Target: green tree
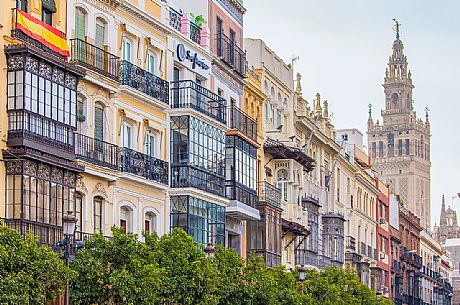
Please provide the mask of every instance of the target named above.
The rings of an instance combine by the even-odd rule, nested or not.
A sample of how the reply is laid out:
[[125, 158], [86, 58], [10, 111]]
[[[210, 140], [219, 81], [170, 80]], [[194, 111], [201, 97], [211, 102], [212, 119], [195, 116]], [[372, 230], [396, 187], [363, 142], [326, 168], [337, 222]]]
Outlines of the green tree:
[[44, 304], [49, 300], [53, 300], [58, 295], [64, 292], [67, 278], [73, 275], [73, 273], [50, 247], [46, 246], [39, 246], [36, 238], [29, 234], [25, 240], [17, 231], [0, 224], [0, 304]]
[[158, 301], [158, 296], [162, 275], [162, 270], [151, 257], [148, 246], [140, 241], [132, 234], [123, 234], [118, 228], [112, 228], [113, 238], [107, 239], [98, 234], [92, 239], [85, 242], [85, 247], [77, 252], [76, 258], [71, 262], [71, 266], [78, 274], [71, 283], [71, 299], [74, 305], [85, 304], [107, 304], [111, 303], [118, 304], [153, 304]]
[[159, 304], [204, 305], [209, 305], [218, 304], [218, 296], [215, 294], [219, 286], [219, 278], [218, 273], [211, 260], [208, 259], [201, 249], [186, 232], [180, 229], [174, 229], [171, 233], [163, 235], [161, 238], [149, 237], [146, 244], [149, 249], [151, 254], [156, 262], [164, 271], [159, 292]]

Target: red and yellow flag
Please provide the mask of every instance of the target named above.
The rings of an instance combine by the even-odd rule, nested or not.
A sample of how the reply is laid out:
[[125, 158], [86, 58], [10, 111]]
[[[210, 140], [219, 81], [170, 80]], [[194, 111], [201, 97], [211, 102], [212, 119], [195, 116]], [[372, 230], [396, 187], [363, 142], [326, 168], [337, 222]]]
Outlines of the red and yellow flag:
[[69, 50], [65, 34], [59, 31], [53, 27], [24, 12], [20, 10], [17, 10], [17, 19], [16, 26], [27, 35], [37, 40], [52, 50], [66, 57], [70, 56]]

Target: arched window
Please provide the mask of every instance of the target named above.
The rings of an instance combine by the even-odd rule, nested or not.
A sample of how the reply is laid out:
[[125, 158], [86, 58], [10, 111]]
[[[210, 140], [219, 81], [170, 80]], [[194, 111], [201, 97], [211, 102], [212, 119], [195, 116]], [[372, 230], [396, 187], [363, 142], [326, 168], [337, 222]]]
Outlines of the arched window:
[[152, 212], [147, 212], [146, 214], [145, 212], [144, 229], [145, 233], [148, 235], [155, 231], [157, 222], [156, 215]]
[[76, 231], [82, 232], [83, 230], [82, 226], [83, 222], [83, 216], [82, 218], [83, 212], [83, 196], [80, 192], [76, 192], [76, 199], [75, 216], [77, 220], [76, 227]]
[[83, 8], [79, 7], [77, 7], [75, 11], [75, 38], [80, 39], [84, 41], [86, 40], [86, 29], [87, 17], [87, 13]]
[[132, 225], [133, 227], [132, 220], [132, 209], [128, 206], [121, 206], [120, 211], [120, 227], [123, 233], [125, 234], [129, 232], [133, 232], [133, 230]]
[[102, 232], [103, 230], [103, 213], [104, 199], [99, 196], [95, 196], [93, 202], [93, 222], [94, 232]]
[[95, 49], [95, 66], [99, 68], [100, 69], [104, 70], [106, 64], [107, 64], [105, 59], [104, 52], [104, 46], [106, 43], [106, 35], [107, 37], [106, 31], [107, 25], [105, 20], [101, 18], [97, 17], [99, 18], [96, 18], [95, 39], [95, 45], [98, 49]]
[[288, 199], [288, 187], [287, 183], [288, 177], [288, 171], [284, 169], [280, 169], [277, 174], [278, 188], [280, 188], [280, 189], [282, 193], [282, 197], [286, 202]]
[[78, 93], [77, 98], [77, 132], [81, 134], [85, 134], [86, 132], [86, 123], [85, 125], [86, 117], [86, 106], [87, 100], [86, 102], [86, 97]]
[[96, 102], [95, 104], [94, 117], [94, 138], [101, 141], [104, 140], [104, 113], [105, 105], [100, 102]]

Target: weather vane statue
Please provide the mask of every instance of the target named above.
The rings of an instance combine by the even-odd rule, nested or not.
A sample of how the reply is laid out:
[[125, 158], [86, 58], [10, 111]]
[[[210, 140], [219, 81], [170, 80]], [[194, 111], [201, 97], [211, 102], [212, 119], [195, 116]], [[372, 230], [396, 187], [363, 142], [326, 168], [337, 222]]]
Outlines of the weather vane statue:
[[396, 37], [398, 40], [400, 36], [399, 34], [400, 30], [400, 26], [401, 24], [395, 19], [392, 20], [395, 22], [395, 26], [394, 24], [393, 29], [396, 33]]

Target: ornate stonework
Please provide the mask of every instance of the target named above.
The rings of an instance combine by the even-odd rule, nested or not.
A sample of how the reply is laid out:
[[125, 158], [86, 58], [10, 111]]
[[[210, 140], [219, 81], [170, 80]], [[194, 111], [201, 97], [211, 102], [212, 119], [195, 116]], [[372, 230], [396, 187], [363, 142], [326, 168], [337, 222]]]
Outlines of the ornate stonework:
[[398, 37], [393, 43], [393, 51], [388, 63], [384, 80], [385, 106], [381, 113], [383, 120], [383, 124], [379, 124], [379, 119], [375, 124], [369, 107], [368, 132], [368, 147], [374, 168], [381, 178], [390, 184], [390, 191], [397, 194], [405, 201], [407, 208], [421, 219], [421, 226], [430, 228], [430, 206], [430, 179], [431, 174], [430, 149], [430, 124], [427, 113], [424, 121], [417, 117], [413, 107], [413, 92], [412, 75], [408, 68], [407, 58], [403, 52], [404, 48], [402, 41]]

